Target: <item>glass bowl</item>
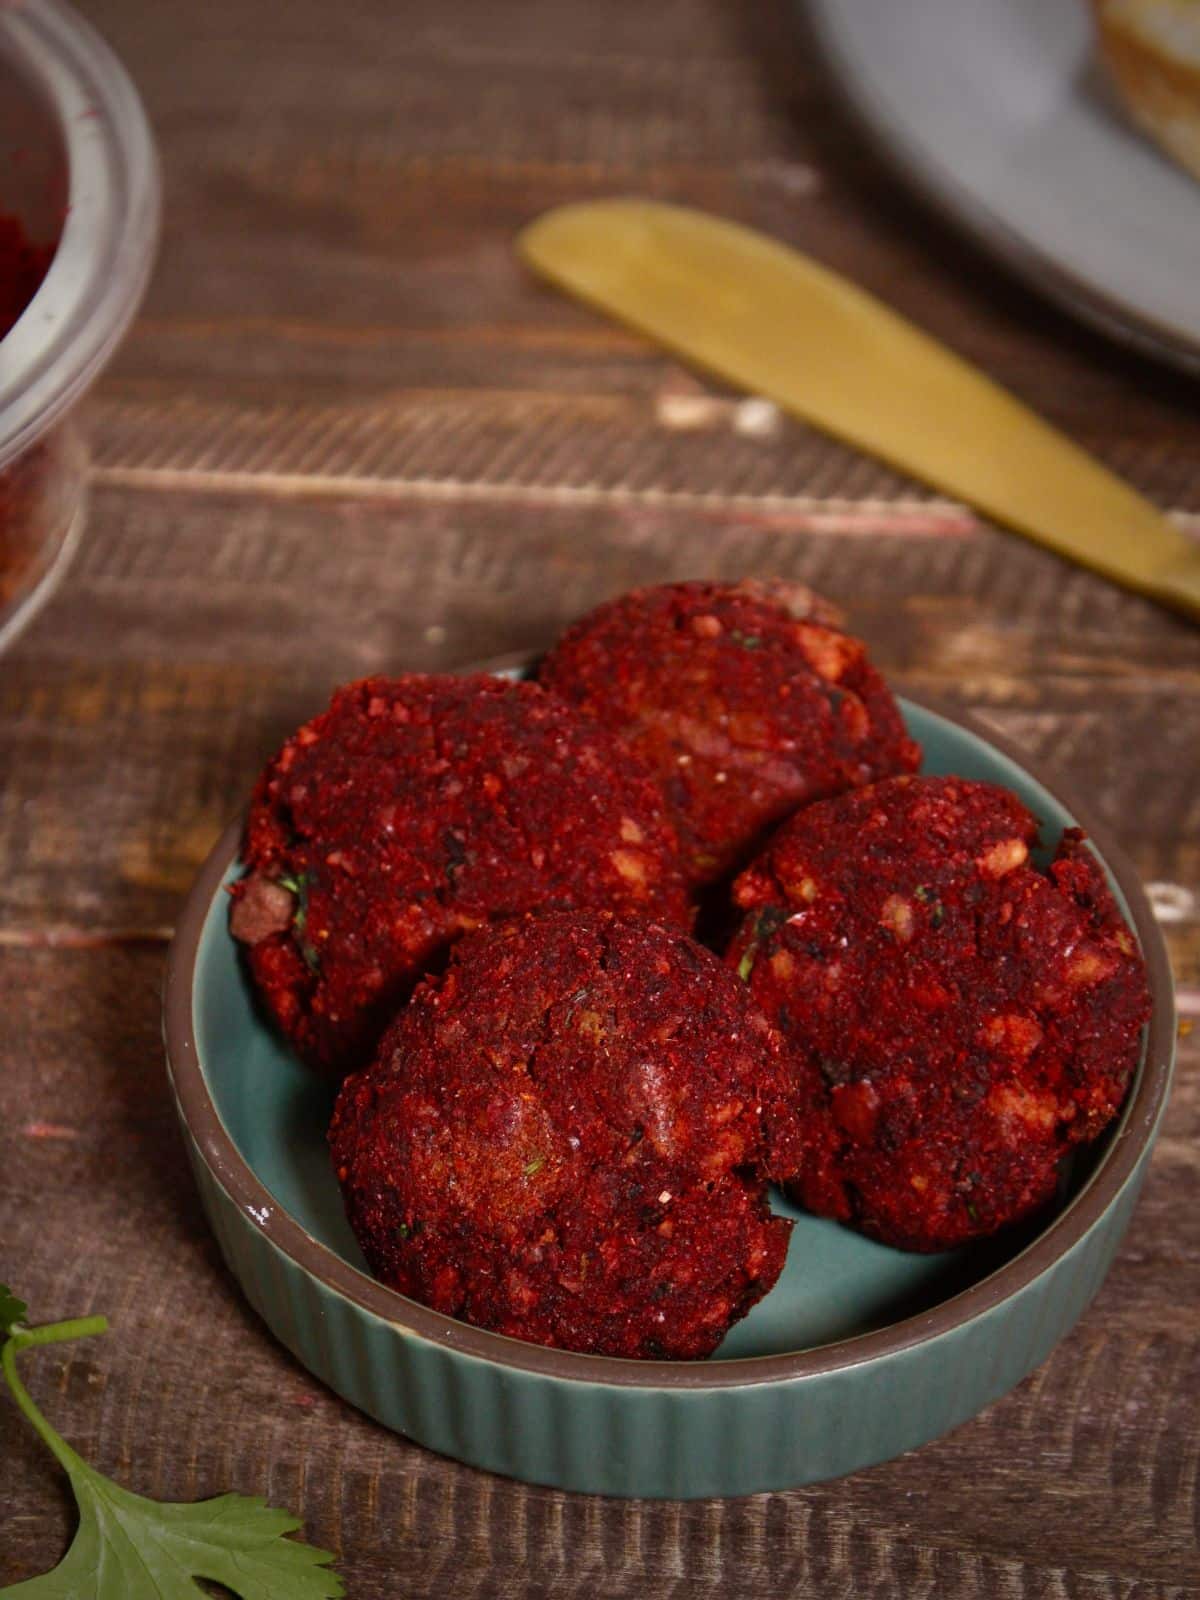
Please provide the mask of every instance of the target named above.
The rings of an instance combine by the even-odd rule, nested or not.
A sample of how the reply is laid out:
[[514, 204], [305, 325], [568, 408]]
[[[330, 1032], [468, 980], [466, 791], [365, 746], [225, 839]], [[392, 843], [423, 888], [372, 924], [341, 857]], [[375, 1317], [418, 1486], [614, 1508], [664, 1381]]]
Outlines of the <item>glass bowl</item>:
[[151, 269], [159, 224], [159, 178], [152, 136], [137, 93], [120, 63], [90, 26], [60, 0], [25, 0], [17, 7], [0, 6], [0, 211], [17, 216], [34, 245], [55, 245], [54, 257], [38, 292], [0, 345], [0, 648], [11, 640], [58, 577], [81, 531], [84, 512], [86, 455], [74, 407], [109, 359], [137, 309]]

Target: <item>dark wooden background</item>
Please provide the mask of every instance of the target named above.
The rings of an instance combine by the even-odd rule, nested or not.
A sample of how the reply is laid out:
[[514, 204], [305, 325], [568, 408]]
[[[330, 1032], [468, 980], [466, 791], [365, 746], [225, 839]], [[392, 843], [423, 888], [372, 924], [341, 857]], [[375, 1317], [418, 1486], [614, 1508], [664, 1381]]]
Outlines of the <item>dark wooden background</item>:
[[[780, 4], [745, 0], [347, 0], [213, 0], [194, 6], [89, 0], [86, 8], [140, 81], [162, 146], [167, 202], [161, 262], [141, 319], [89, 404], [95, 467], [86, 540], [58, 594], [0, 665], [0, 1265], [40, 1320], [104, 1310], [111, 1336], [27, 1363], [30, 1388], [85, 1455], [143, 1493], [187, 1499], [234, 1487], [297, 1509], [362, 1600], [484, 1596], [1023, 1597], [1199, 1597], [1197, 1484], [1200, 1461], [1200, 1053], [1185, 1037], [1178, 1084], [1142, 1202], [1110, 1280], [1076, 1332], [1022, 1388], [947, 1439], [844, 1482], [728, 1503], [613, 1503], [526, 1488], [455, 1465], [382, 1430], [321, 1389], [263, 1330], [223, 1269], [200, 1214], [168, 1103], [158, 1029], [164, 945], [190, 877], [267, 754], [338, 680], [387, 667], [438, 668], [545, 643], [568, 617], [622, 586], [684, 575], [783, 572], [836, 596], [898, 686], [975, 709], [1086, 793], [1154, 886], [1187, 1017], [1200, 1009], [1200, 632], [1006, 535], [801, 426], [764, 417], [522, 276], [510, 252], [515, 229], [555, 202], [622, 191], [687, 201], [768, 229], [851, 275], [993, 374], [1200, 533], [1200, 389], [1108, 346], [1016, 287], [901, 193], [838, 114]], [[1, 1402], [0, 1584], [56, 1562], [72, 1522], [61, 1475]]]

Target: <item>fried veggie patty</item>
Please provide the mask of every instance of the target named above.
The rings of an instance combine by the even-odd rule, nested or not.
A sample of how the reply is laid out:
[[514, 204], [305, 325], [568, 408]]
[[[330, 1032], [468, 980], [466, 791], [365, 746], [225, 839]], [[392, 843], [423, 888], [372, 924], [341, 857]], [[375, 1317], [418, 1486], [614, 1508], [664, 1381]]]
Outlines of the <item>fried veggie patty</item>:
[[420, 977], [462, 931], [537, 907], [600, 906], [689, 926], [691, 913], [677, 860], [674, 834], [656, 786], [611, 734], [537, 685], [493, 678], [411, 675], [368, 679], [337, 690], [327, 711], [300, 729], [266, 767], [252, 796], [243, 849], [244, 876], [232, 887], [231, 931], [242, 944], [260, 997], [282, 1033], [310, 1063], [337, 1074], [368, 1059], [383, 1026]]
[[921, 751], [906, 733], [897, 705], [859, 640], [841, 630], [830, 605], [798, 585], [747, 580], [736, 584], [691, 582], [633, 591], [594, 610], [570, 627], [540, 666], [539, 680], [610, 727], [659, 778], [679, 835], [687, 874], [695, 885], [711, 883], [744, 863], [770, 827], [800, 805], [893, 774], [916, 770]]
[[794, 1052], [805, 1149], [788, 1188], [809, 1210], [853, 1223], [875, 1238], [906, 1249], [934, 1251], [985, 1236], [1034, 1211], [1053, 1196], [1059, 1160], [1071, 1146], [1094, 1139], [1119, 1111], [1135, 1067], [1149, 1004], [1145, 965], [1081, 832], [1067, 831], [1047, 868], [1034, 864], [1037, 821], [1013, 794], [999, 787], [948, 777], [900, 777], [811, 806], [790, 820], [734, 886], [734, 899], [746, 914], [727, 956]]
[[773, 1284], [783, 1265], [791, 1224], [769, 1213], [764, 1195], [768, 1173], [792, 1170], [797, 1152], [792, 1093], [778, 1037], [735, 975], [689, 937], [660, 924], [624, 922], [604, 913], [566, 912], [530, 917], [465, 937], [455, 946], [448, 971], [423, 983], [385, 1036], [373, 1065], [344, 1081], [330, 1130], [331, 1151], [350, 1221], [374, 1273], [393, 1288], [477, 1325], [542, 1344], [625, 1357], [702, 1358]]

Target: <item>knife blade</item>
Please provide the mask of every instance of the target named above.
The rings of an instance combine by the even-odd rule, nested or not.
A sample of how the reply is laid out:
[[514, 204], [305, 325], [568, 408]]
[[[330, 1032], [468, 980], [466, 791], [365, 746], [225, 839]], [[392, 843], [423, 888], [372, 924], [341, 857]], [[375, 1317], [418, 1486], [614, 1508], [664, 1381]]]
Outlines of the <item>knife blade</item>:
[[1195, 619], [1200, 619], [1200, 548], [1137, 492], [984, 374], [847, 279], [761, 233], [689, 208], [621, 198], [567, 205], [542, 215], [519, 234], [516, 250], [529, 267], [560, 288], [640, 331], [696, 365], [847, 441], [1066, 557]]

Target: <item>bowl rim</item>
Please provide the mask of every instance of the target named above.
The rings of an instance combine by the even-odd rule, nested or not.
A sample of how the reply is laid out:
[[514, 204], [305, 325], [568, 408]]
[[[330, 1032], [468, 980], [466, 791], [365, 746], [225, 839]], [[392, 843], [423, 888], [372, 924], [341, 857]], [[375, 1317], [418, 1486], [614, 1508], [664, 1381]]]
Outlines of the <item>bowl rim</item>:
[[[985, 742], [1022, 769], [1075, 819], [1113, 875], [1126, 902], [1148, 970], [1152, 1004], [1142, 1063], [1109, 1151], [1081, 1191], [1027, 1247], [988, 1276], [929, 1309], [876, 1330], [801, 1351], [759, 1356], [679, 1362], [611, 1357], [544, 1347], [472, 1326], [401, 1295], [351, 1265], [301, 1226], [254, 1174], [222, 1122], [204, 1076], [192, 1022], [195, 967], [210, 909], [241, 843], [243, 824], [240, 814], [220, 835], [186, 898], [168, 956], [164, 993], [164, 1036], [169, 1074], [183, 1121], [204, 1163], [234, 1204], [291, 1262], [331, 1291], [406, 1335], [460, 1354], [546, 1378], [603, 1386], [702, 1391], [818, 1378], [885, 1359], [952, 1332], [1019, 1294], [1081, 1242], [1129, 1182], [1153, 1139], [1168, 1097], [1174, 1056], [1175, 1014], [1172, 974], [1162, 935], [1132, 864], [1101, 825], [1018, 747], [969, 715], [905, 696], [906, 702]], [[487, 664], [490, 671], [530, 662], [528, 655]]]
[[109, 360], [140, 304], [153, 264], [160, 227], [161, 185], [153, 135], [136, 88], [119, 59], [96, 30], [64, 0], [22, 0], [19, 6], [0, 5], [0, 60], [9, 61], [49, 105], [65, 150], [68, 189], [65, 221], [45, 278], [0, 348], [0, 469], [21, 455], [72, 406]]

